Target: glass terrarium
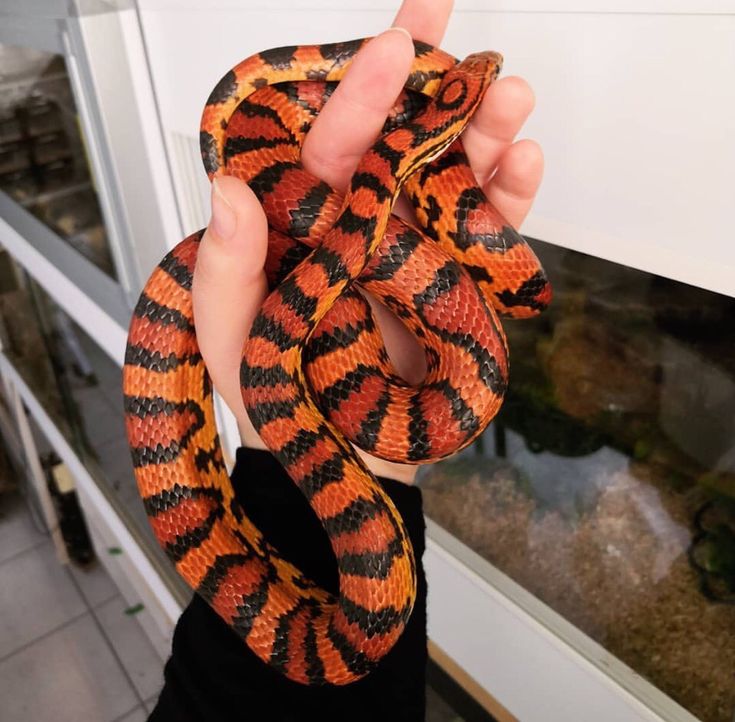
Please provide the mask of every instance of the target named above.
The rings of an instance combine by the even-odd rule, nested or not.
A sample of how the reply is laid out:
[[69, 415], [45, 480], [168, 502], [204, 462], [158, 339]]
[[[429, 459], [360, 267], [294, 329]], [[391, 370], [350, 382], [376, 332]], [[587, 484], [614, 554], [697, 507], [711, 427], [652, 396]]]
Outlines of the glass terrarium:
[[510, 388], [500, 413], [478, 441], [458, 456], [420, 471], [426, 514], [704, 722], [731, 722], [735, 711], [735, 343], [735, 300], [575, 252], [531, 241], [553, 283], [555, 298], [550, 310], [537, 319], [505, 323], [511, 354]]
[[35, 49], [0, 44], [0, 189], [24, 207], [80, 253], [111, 277], [116, 276], [106, 231], [87, 157], [87, 154], [64, 57]]

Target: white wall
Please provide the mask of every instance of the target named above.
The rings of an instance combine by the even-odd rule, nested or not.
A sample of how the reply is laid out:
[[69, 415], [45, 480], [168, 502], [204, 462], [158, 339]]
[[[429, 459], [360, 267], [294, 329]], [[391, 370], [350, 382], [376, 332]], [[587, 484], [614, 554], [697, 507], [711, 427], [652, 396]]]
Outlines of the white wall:
[[[735, 245], [731, 240], [733, 229], [735, 94], [735, 4], [730, 0], [679, 0], [556, 2], [545, 0], [506, 1], [459, 0], [443, 46], [458, 57], [483, 48], [499, 49], [506, 57], [504, 73], [525, 75], [537, 93], [537, 109], [523, 134], [541, 141], [548, 161], [545, 180], [533, 213], [523, 230], [529, 235], [735, 296]], [[258, 50], [285, 44], [328, 42], [375, 34], [389, 24], [396, 2], [343, 0], [315, 0], [307, 5], [282, 0], [265, 3], [224, 0], [205, 4], [167, 0], [140, 0], [141, 16], [165, 130], [195, 138], [203, 103], [217, 79], [236, 62]], [[204, 177], [196, 165], [193, 179], [176, 181], [196, 184]]]

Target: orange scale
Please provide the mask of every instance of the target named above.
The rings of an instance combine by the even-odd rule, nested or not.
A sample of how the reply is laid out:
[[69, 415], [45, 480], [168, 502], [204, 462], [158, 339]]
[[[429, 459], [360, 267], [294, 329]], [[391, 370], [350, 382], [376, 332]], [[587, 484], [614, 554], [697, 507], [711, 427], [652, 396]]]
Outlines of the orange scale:
[[[473, 356], [463, 349], [457, 346], [447, 344], [444, 350], [445, 362], [447, 366], [455, 371], [455, 379], [464, 400], [473, 408], [475, 399], [479, 406], [493, 393], [480, 377], [477, 362]], [[505, 355], [495, 358], [500, 373], [507, 381], [507, 369]]]
[[182, 499], [175, 507], [159, 512], [154, 516], [149, 516], [149, 521], [159, 542], [164, 545], [174, 542], [178, 536], [197, 529], [205, 521], [218, 505], [217, 501], [206, 497]]
[[237, 80], [237, 84], [241, 85], [256, 74], [264, 71], [264, 62], [259, 55], [253, 55], [245, 59], [233, 68], [231, 72], [235, 74]]
[[294, 411], [294, 421], [298, 424], [300, 429], [317, 432], [320, 426], [322, 419], [322, 415], [314, 408], [307, 404], [300, 404]]
[[317, 650], [319, 657], [325, 664], [325, 669], [328, 670], [328, 678], [334, 680], [346, 680], [354, 678], [354, 673], [350, 671], [344, 661], [340, 652], [326, 633], [317, 633]]
[[[228, 139], [238, 137], [267, 140], [271, 139], [288, 140], [290, 135], [277, 120], [269, 115], [261, 116], [251, 115], [240, 112], [233, 114], [228, 123], [227, 132]], [[261, 97], [257, 99], [251, 97], [252, 105], [264, 105], [265, 98]]]
[[[553, 292], [551, 284], [547, 283], [542, 291], [535, 296], [535, 300], [539, 303], [541, 303], [546, 305], [550, 304], [553, 296]], [[538, 313], [538, 311], [535, 312]]]
[[334, 287], [330, 288], [329, 283], [330, 283], [327, 270], [320, 264], [313, 264], [309, 263], [299, 267], [296, 273], [296, 277], [299, 286], [305, 294], [322, 300], [322, 296], [328, 295], [333, 298], [329, 305], [332, 303], [335, 296]]
[[125, 421], [129, 442], [132, 447], [151, 446], [158, 444], [169, 446], [172, 442], [181, 440], [183, 435], [198, 424], [199, 420], [193, 410], [185, 409], [168, 414], [159, 414], [155, 416], [138, 417], [132, 414], [126, 415]]
[[[223, 104], [217, 104], [215, 105], [206, 105], [203, 111], [200, 123], [202, 130], [210, 133], [210, 135], [217, 136], [221, 131], [221, 127], [220, 122], [225, 114]], [[232, 102], [225, 104], [234, 108], [236, 103]]]
[[378, 200], [376, 193], [373, 189], [363, 186], [353, 192], [351, 198], [352, 202], [351, 207], [357, 209], [361, 208], [366, 209], [370, 209], [374, 212], [383, 202], [383, 201]]
[[179, 264], [185, 267], [191, 273], [193, 273], [196, 261], [200, 239], [199, 231], [196, 231], [185, 238], [185, 239], [172, 249], [171, 254]]
[[164, 360], [172, 354], [179, 358], [198, 354], [199, 350], [194, 333], [187, 330], [181, 330], [171, 325], [165, 326], [159, 322], [144, 318], [136, 317], [131, 321], [129, 335], [129, 343], [138, 346], [153, 353], [158, 352]]
[[[176, 565], [177, 570], [186, 580], [188, 584], [194, 588], [198, 588], [207, 573], [215, 562], [217, 557], [226, 554], [238, 554], [243, 552], [242, 544], [232, 534], [230, 529], [222, 519], [216, 521], [209, 535], [198, 547], [190, 549], [186, 554]], [[249, 575], [245, 578], [250, 578], [254, 569], [262, 572], [262, 561], [259, 567], [254, 563], [258, 560], [253, 560], [252, 566], [250, 562], [243, 573]]]
[[377, 176], [378, 178], [385, 179], [391, 178], [392, 174], [390, 161], [373, 151], [369, 151], [367, 155], [361, 160], [361, 165], [364, 170]]
[[186, 373], [182, 367], [163, 373], [157, 372], [143, 367], [127, 365], [124, 370], [123, 383], [123, 392], [128, 395], [139, 396], [151, 395], [148, 390], [153, 390], [153, 395], [162, 396], [175, 403], [182, 400], [185, 387], [183, 373]]
[[289, 474], [294, 482], [298, 484], [306, 477], [313, 472], [313, 469], [336, 455], [340, 450], [331, 438], [326, 438], [318, 440], [313, 448], [288, 468]]
[[197, 477], [192, 475], [192, 467], [191, 460], [178, 455], [173, 461], [142, 466], [135, 469], [136, 480], [140, 494], [143, 498], [171, 489], [177, 484], [183, 484], [194, 487], [203, 486], [197, 482]]
[[[343, 324], [350, 320], [353, 323], [366, 322], [369, 316], [369, 309], [363, 297], [357, 294], [351, 294], [341, 298], [339, 303], [335, 305], [334, 316], [334, 320], [340, 324]], [[325, 332], [329, 328], [324, 325]]]
[[278, 347], [274, 342], [259, 336], [257, 337], [250, 337], [245, 344], [243, 358], [250, 366], [261, 366], [268, 367], [280, 361], [282, 353]]
[[244, 598], [256, 592], [260, 588], [267, 576], [267, 565], [260, 559], [249, 559], [245, 564], [234, 566], [229, 568], [219, 584], [217, 593], [211, 601], [211, 605], [225, 620], [234, 620], [239, 614], [238, 607], [242, 605]]
[[268, 448], [276, 450], [280, 450], [295, 438], [296, 434], [301, 430], [301, 426], [292, 419], [286, 418], [280, 418], [268, 422], [259, 429], [259, 435]]
[[306, 372], [315, 393], [321, 393], [326, 389], [344, 378], [346, 374], [355, 368], [356, 364], [350, 353], [345, 353], [345, 349], [337, 349], [318, 356], [307, 364]]
[[308, 431], [317, 432], [320, 424], [320, 416], [311, 411], [306, 406], [302, 405], [295, 409], [293, 418], [277, 418], [263, 425], [259, 431], [260, 436], [270, 449], [280, 449], [294, 439], [300, 431]]
[[[333, 550], [337, 556], [344, 554], [359, 554], [367, 552], [376, 553], [386, 552], [392, 539], [383, 535], [384, 530], [390, 522], [386, 513], [381, 513], [373, 519], [366, 521], [358, 532], [347, 532], [332, 538]], [[378, 543], [382, 537], [383, 543]]]
[[342, 574], [340, 592], [351, 599], [360, 600], [361, 605], [369, 611], [377, 612], [386, 606], [392, 605], [398, 608], [404, 606], [407, 601], [405, 591], [406, 578], [410, 578], [411, 573], [408, 568], [408, 561], [404, 559], [395, 559], [386, 579], [378, 579], [354, 575]]
[[280, 581], [269, 585], [266, 601], [258, 615], [254, 620], [248, 638], [248, 642], [262, 650], [272, 650], [275, 643], [277, 625], [273, 622], [294, 607], [297, 600], [295, 590], [290, 590]]
[[152, 275], [150, 280], [145, 289], [146, 295], [153, 300], [163, 306], [176, 310], [190, 320], [192, 317], [191, 297], [190, 292], [181, 286], [178, 281], [161, 269], [156, 269]]
[[[365, 494], [372, 480], [354, 466], [355, 475], [345, 473], [344, 482], [340, 482], [338, 486], [334, 484], [328, 485], [314, 495], [309, 502], [312, 508], [320, 519], [328, 518], [342, 512], [359, 497]], [[358, 483], [357, 479], [362, 479], [364, 486]]]
[[415, 133], [411, 129], [405, 128], [398, 128], [392, 132], [387, 136], [386, 141], [390, 146], [392, 148], [400, 152], [406, 151], [413, 146], [416, 139]]
[[384, 634], [368, 637], [362, 629], [355, 623], [350, 623], [339, 609], [334, 618], [334, 628], [346, 637], [356, 647], [371, 660], [379, 660], [391, 648], [402, 634], [404, 626], [399, 624]]
[[507, 225], [499, 214], [490, 212], [487, 207], [487, 203], [482, 205], [468, 211], [465, 223], [465, 227], [468, 232], [474, 234], [497, 234], [501, 232], [504, 225]]
[[302, 609], [292, 619], [289, 630], [287, 640], [287, 646], [288, 662], [286, 667], [287, 675], [296, 681], [307, 684], [309, 680], [306, 671], [308, 666], [305, 654], [305, 643], [307, 631], [307, 622], [311, 615], [310, 609]]
[[[278, 229], [285, 229], [291, 221], [293, 212], [298, 211], [300, 206], [299, 201], [299, 196], [290, 195], [284, 198], [280, 198], [270, 195], [266, 195], [263, 200], [263, 206], [271, 226]], [[269, 245], [268, 253], [270, 258], [275, 249]], [[288, 246], [284, 246], [284, 250], [293, 246], [293, 241], [289, 240]]]
[[427, 422], [427, 434], [431, 441], [431, 448], [432, 456], [445, 456], [459, 449], [467, 440], [467, 432], [462, 430], [459, 423], [453, 415], [451, 404], [444, 394], [432, 389], [426, 389], [422, 394], [422, 405], [424, 409], [424, 416]]
[[358, 435], [364, 422], [368, 420], [369, 414], [377, 408], [378, 400], [387, 388], [385, 380], [381, 377], [373, 376], [365, 379], [359, 388], [350, 393], [337, 409], [330, 411], [329, 418], [344, 434], [353, 439]]
[[286, 333], [295, 338], [303, 338], [308, 331], [308, 327], [303, 318], [289, 306], [284, 303], [277, 310], [277, 316], [274, 315], [274, 319], [280, 324]]
[[467, 316], [456, 311], [467, 307], [468, 302], [478, 300], [476, 292], [470, 281], [465, 277], [461, 277], [459, 282], [447, 291], [441, 294], [432, 302], [423, 306], [422, 314], [430, 325], [443, 329], [449, 332], [462, 334], [470, 331], [466, 326]]
[[294, 60], [291, 65], [302, 65], [305, 73], [307, 69], [322, 70], [329, 70], [334, 66], [334, 62], [323, 57], [318, 46], [309, 45], [297, 46], [294, 52]]
[[267, 402], [284, 402], [295, 401], [298, 396], [298, 393], [295, 385], [290, 383], [271, 386], [255, 386], [248, 388], [248, 406], [252, 407], [260, 403]]
[[408, 453], [409, 443], [409, 428], [411, 420], [406, 406], [402, 405], [392, 404], [383, 421], [381, 429], [380, 439], [391, 439], [391, 447], [397, 449], [399, 454], [403, 453], [404, 457]]
[[[298, 159], [298, 149], [294, 146], [285, 144], [274, 147], [262, 147], [239, 152], [228, 157], [226, 163], [227, 170], [229, 175], [236, 175], [246, 181], [251, 181], [255, 174], [254, 169], [261, 167], [267, 167], [279, 162], [292, 162]], [[268, 198], [269, 194], [264, 197]]]
[[326, 83], [315, 81], [302, 81], [295, 83], [295, 88], [299, 99], [313, 107], [316, 111], [320, 110], [324, 103], [323, 98], [326, 87]]

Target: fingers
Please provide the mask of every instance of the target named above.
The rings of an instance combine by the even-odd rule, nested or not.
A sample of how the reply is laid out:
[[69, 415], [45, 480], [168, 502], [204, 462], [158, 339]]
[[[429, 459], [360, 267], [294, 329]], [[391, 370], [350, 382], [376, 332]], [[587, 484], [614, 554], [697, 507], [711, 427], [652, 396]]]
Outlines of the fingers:
[[533, 91], [523, 78], [511, 76], [500, 80], [491, 85], [462, 137], [464, 147], [479, 185], [483, 187], [488, 198], [513, 226], [518, 227], [528, 214], [543, 174], [543, 155], [540, 147], [536, 142], [529, 140], [513, 141], [534, 107], [535, 100]]
[[526, 139], [515, 142], [507, 149], [500, 159], [496, 173], [484, 187], [487, 198], [514, 227], [519, 228], [530, 209], [543, 176], [544, 159], [541, 148], [535, 141]]
[[434, 45], [439, 45], [443, 37], [453, 5], [453, 0], [404, 0], [393, 22], [393, 26], [405, 28], [416, 39]]
[[491, 85], [462, 137], [464, 147], [473, 170], [481, 186], [487, 182], [494, 171], [504, 152], [508, 149], [533, 109], [535, 100], [533, 92], [527, 82], [523, 78], [513, 76], [500, 79]]
[[414, 58], [414, 48], [409, 34], [401, 28], [391, 28], [369, 42], [355, 57], [350, 68], [320, 113], [306, 137], [302, 151], [301, 160], [306, 169], [336, 188], [344, 190], [359, 160], [375, 140], [381, 129], [388, 113], [402, 89]]
[[240, 390], [239, 370], [243, 345], [253, 320], [267, 292], [267, 284], [263, 269], [267, 247], [267, 223], [265, 215], [252, 190], [243, 182], [231, 176], [215, 179], [212, 190], [212, 219], [200, 243], [192, 284], [192, 299], [198, 345], [215, 387], [236, 417], [240, 426], [247, 421]]
[[304, 143], [301, 158], [304, 167], [337, 189], [344, 189], [359, 160], [373, 142], [380, 131], [387, 115], [406, 81], [414, 56], [412, 37], [431, 44], [438, 44], [442, 39], [453, 4], [453, 0], [404, 0], [391, 28], [376, 37], [355, 57], [349, 70], [315, 121]]

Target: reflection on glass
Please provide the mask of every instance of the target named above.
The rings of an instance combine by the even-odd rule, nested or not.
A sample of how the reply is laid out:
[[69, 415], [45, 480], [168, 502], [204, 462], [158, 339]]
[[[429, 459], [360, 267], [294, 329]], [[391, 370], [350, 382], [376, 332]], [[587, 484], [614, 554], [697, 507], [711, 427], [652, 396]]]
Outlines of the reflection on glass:
[[735, 705], [735, 359], [735, 300], [539, 242], [533, 244], [552, 280], [556, 297], [551, 309], [538, 319], [505, 323], [511, 354], [510, 389], [500, 414], [479, 441], [458, 456], [420, 471], [426, 514], [705, 722], [732, 722]]
[[3, 352], [23, 378], [54, 423], [65, 437], [118, 512], [182, 600], [191, 594], [176, 573], [153, 535], [137, 490], [122, 412], [121, 370], [89, 336], [81, 330], [25, 272], [0, 250], [0, 336]]
[[115, 274], [102, 217], [90, 174], [75, 105], [63, 57], [25, 48], [0, 45], [0, 189], [25, 207], [77, 250], [113, 278]]

